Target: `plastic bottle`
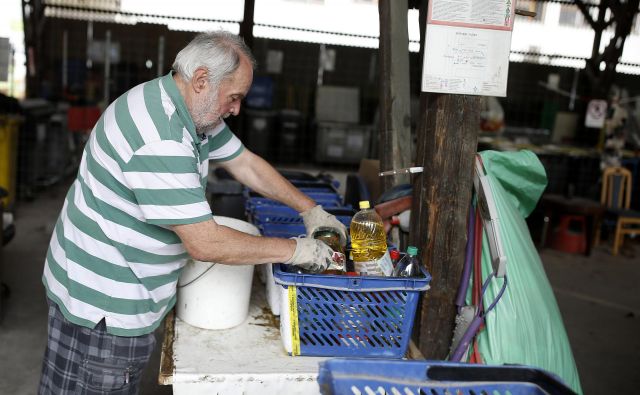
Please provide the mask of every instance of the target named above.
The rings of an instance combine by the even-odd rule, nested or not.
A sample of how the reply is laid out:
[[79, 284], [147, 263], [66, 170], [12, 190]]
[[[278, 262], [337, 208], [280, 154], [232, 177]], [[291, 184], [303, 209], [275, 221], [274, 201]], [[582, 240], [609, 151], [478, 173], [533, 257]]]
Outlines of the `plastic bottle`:
[[394, 249], [390, 251], [390, 256], [392, 263], [393, 267], [395, 268], [400, 257], [400, 254], [398, 250], [396, 249]]
[[370, 206], [369, 201], [362, 201], [359, 203], [360, 209], [353, 217], [350, 226], [350, 232], [352, 251], [355, 271], [362, 275], [368, 275], [389, 276], [393, 273], [393, 268], [389, 254], [387, 250], [386, 235], [382, 219]]
[[393, 277], [413, 277], [417, 276], [420, 271], [419, 266], [420, 264], [418, 260], [417, 255], [418, 249], [413, 246], [408, 246], [406, 254], [397, 264], [393, 272]]

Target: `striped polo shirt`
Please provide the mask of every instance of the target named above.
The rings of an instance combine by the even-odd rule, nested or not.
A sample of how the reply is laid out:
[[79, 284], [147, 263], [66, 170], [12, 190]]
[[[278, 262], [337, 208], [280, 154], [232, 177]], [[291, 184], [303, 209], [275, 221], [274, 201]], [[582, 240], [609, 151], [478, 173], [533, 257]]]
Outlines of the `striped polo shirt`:
[[152, 332], [175, 303], [177, 280], [188, 256], [180, 238], [171, 230], [170, 225], [197, 223], [211, 218], [212, 214], [205, 195], [209, 161], [226, 161], [242, 153], [243, 145], [224, 123], [202, 136], [196, 134], [193, 122], [171, 73], [163, 77], [138, 85], [115, 100], [105, 111], [95, 126], [85, 148], [76, 180], [70, 188], [53, 232], [44, 267], [43, 281], [49, 298], [58, 304], [65, 317], [75, 324], [92, 327], [105, 317], [108, 332], [122, 336], [136, 336]]

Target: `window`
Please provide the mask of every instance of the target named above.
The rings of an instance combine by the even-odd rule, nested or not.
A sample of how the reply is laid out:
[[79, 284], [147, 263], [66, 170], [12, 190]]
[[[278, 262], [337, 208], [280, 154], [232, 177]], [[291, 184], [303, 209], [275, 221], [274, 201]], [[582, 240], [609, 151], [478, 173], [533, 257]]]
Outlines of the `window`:
[[254, 20], [255, 24], [254, 33], [256, 37], [320, 43], [339, 45], [348, 45], [361, 47], [378, 48], [379, 20], [377, 1], [343, 0], [338, 1], [292, 0], [255, 0]]
[[324, 0], [285, 0], [287, 1], [295, 3], [301, 3], [316, 4], [320, 4], [320, 5], [324, 4]]
[[560, 13], [559, 24], [562, 26], [572, 26], [579, 27], [585, 25], [585, 21], [581, 11], [574, 5], [570, 5], [562, 4], [560, 9]]

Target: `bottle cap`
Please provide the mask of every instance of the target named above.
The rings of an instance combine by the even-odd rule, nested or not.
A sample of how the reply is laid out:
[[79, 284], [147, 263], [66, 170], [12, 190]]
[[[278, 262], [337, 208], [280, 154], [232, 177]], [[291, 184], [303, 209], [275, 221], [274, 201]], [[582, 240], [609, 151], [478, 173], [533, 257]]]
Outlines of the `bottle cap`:
[[362, 209], [369, 209], [370, 207], [370, 202], [368, 201], [360, 201], [359, 204], [359, 208]]
[[390, 254], [391, 259], [396, 260], [399, 258], [400, 254], [398, 250], [392, 250], [391, 249]]
[[414, 246], [408, 246], [407, 250], [407, 254], [409, 255], [416, 256], [418, 252], [418, 248]]

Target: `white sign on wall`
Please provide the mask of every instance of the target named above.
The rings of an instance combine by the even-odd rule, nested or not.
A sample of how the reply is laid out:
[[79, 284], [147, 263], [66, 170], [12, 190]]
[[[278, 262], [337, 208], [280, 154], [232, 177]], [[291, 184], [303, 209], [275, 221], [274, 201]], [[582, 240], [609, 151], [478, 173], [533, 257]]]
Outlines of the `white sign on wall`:
[[585, 119], [585, 126], [591, 128], [603, 128], [605, 120], [607, 111], [607, 102], [604, 100], [591, 100], [588, 104], [587, 111]]
[[515, 7], [512, 0], [432, 0], [429, 4], [425, 40], [422, 81], [422, 91], [430, 92], [498, 96], [506, 96], [506, 89], [511, 39]]

